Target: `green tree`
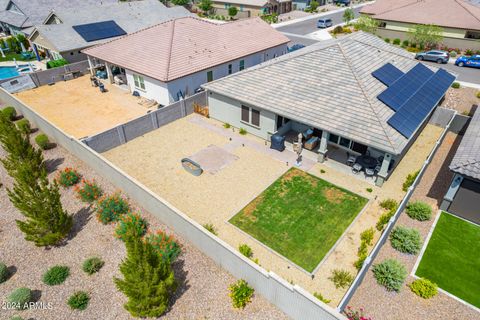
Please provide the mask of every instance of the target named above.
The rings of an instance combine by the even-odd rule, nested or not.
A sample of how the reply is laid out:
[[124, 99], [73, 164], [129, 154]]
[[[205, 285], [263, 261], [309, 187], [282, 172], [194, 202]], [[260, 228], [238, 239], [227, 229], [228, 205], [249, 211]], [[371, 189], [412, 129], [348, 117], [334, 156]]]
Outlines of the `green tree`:
[[354, 12], [351, 8], [347, 8], [344, 12], [343, 17], [343, 21], [347, 24], [352, 20], [355, 18]]
[[238, 12], [238, 9], [236, 7], [232, 6], [228, 8], [228, 14], [232, 20], [237, 14]]
[[317, 0], [312, 0], [310, 3], [310, 10], [313, 12], [315, 12], [319, 6], [319, 2], [315, 1]]
[[366, 15], [361, 15], [357, 20], [354, 26], [357, 30], [359, 30], [370, 33], [375, 34], [377, 30], [379, 24], [378, 21]]
[[165, 312], [168, 306], [169, 296], [176, 290], [176, 283], [173, 271], [171, 269], [169, 262], [164, 260], [158, 255], [153, 247], [148, 241], [144, 241], [139, 237], [130, 237], [126, 239], [127, 257], [122, 262], [120, 266], [120, 271], [125, 279], [113, 278], [117, 288], [127, 296], [128, 300], [124, 307], [133, 317], [159, 317]]
[[416, 25], [408, 31], [409, 39], [411, 43], [415, 43], [422, 48], [432, 48], [442, 42], [443, 38], [443, 29], [435, 25]]
[[198, 5], [198, 8], [205, 14], [206, 14], [211, 11], [212, 7], [212, 1], [210, 0], [201, 0]]
[[186, 5], [190, 4], [190, 0], [171, 0], [171, 1], [174, 5], [181, 6], [188, 6]]

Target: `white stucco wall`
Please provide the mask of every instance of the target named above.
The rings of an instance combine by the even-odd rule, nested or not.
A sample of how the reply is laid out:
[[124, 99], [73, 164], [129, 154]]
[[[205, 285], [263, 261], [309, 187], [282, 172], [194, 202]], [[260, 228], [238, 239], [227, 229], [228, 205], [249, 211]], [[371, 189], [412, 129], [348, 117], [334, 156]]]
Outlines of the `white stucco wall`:
[[143, 97], [154, 100], [161, 104], [166, 105], [170, 104], [169, 95], [167, 84], [158, 80], [146, 76], [140, 75], [144, 78], [145, 90], [135, 87], [135, 84], [133, 76], [134, 73], [130, 70], [126, 70], [126, 74], [127, 82], [131, 92], [136, 91]]
[[243, 105], [254, 108], [260, 111], [260, 126], [256, 127], [250, 124], [241, 121], [241, 108], [242, 104], [240, 101], [221, 95], [211, 92], [208, 93], [209, 116], [214, 119], [227, 123], [237, 128], [244, 128], [250, 133], [259, 137], [267, 140], [269, 139], [269, 135], [275, 131], [276, 115], [269, 111], [265, 110], [243, 103]]

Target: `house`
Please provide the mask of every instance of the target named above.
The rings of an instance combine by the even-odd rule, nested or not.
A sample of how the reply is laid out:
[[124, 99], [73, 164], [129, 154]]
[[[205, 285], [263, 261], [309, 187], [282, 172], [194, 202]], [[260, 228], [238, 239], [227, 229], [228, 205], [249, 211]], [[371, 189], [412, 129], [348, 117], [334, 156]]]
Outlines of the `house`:
[[231, 7], [235, 7], [238, 9], [237, 18], [247, 18], [259, 16], [267, 14], [281, 14], [289, 12], [292, 10], [292, 0], [213, 0], [212, 4], [215, 14], [226, 16], [228, 16], [228, 9]]
[[116, 3], [118, 0], [87, 0], [79, 1], [57, 0], [0, 0], [0, 27], [4, 33], [14, 35], [19, 34], [23, 34], [27, 37], [32, 31], [34, 26], [43, 23], [52, 10], [57, 10], [61, 9], [68, 10], [73, 10], [84, 6], [102, 3]]
[[299, 132], [306, 138], [305, 144], [317, 158], [320, 163], [327, 158], [345, 163], [351, 156], [366, 155], [377, 160], [371, 162], [377, 175], [376, 184], [381, 185], [401, 159], [426, 124], [429, 117], [455, 78], [443, 69], [430, 68], [416, 62], [408, 52], [390, 45], [374, 35], [358, 32], [340, 39], [327, 40], [310, 46], [228, 77], [203, 85], [207, 91], [210, 117], [247, 131], [266, 140], [271, 140], [272, 136], [285, 137], [288, 142], [295, 142]]
[[408, 38], [407, 31], [417, 24], [431, 24], [439, 26], [443, 29], [444, 45], [453, 48], [459, 48], [476, 50], [480, 50], [480, 2], [471, 0], [378, 0], [371, 4], [366, 6], [361, 9], [361, 13], [369, 15], [379, 21], [380, 27], [377, 32], [378, 35], [392, 39], [399, 38], [403, 40]]
[[477, 110], [471, 119], [467, 129], [451, 162], [449, 168], [454, 174], [450, 187], [445, 195], [440, 208], [458, 216], [476, 223], [480, 225], [480, 112]]
[[92, 68], [105, 66], [110, 82], [114, 81], [114, 69], [122, 73], [130, 90], [143, 97], [154, 100], [163, 105], [167, 105], [194, 93], [203, 84], [258, 64], [286, 53], [289, 39], [259, 18], [243, 20], [222, 24], [217, 24], [193, 17], [186, 17], [168, 21], [106, 43], [82, 50], [87, 56]]
[[[85, 54], [81, 53], [81, 50], [94, 45], [108, 41], [117, 36], [131, 33], [171, 19], [193, 15], [182, 6], [166, 8], [159, 0], [144, 0], [142, 1], [107, 3], [100, 3], [68, 9], [59, 8], [51, 12], [40, 25], [36, 25], [28, 38], [33, 45], [34, 51], [53, 60], [63, 58], [71, 63], [86, 60]], [[117, 32], [103, 35], [94, 39], [83, 36], [82, 29], [88, 28], [96, 33], [93, 28], [103, 28], [107, 24], [116, 25]]]

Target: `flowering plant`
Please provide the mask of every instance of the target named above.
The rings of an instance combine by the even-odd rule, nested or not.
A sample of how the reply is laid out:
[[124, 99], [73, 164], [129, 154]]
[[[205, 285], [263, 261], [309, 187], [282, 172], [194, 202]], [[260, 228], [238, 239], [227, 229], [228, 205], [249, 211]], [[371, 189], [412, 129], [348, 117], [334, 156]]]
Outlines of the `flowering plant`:
[[102, 195], [102, 191], [100, 187], [98, 186], [94, 180], [90, 181], [83, 179], [82, 178], [82, 183], [83, 183], [82, 187], [78, 187], [75, 189], [77, 193], [79, 198], [84, 202], [92, 203], [96, 200]]
[[348, 306], [344, 312], [348, 319], [351, 320], [372, 320], [372, 318], [364, 315], [364, 309], [362, 308], [358, 309], [360, 310], [355, 310]]
[[69, 187], [75, 185], [80, 182], [81, 176], [75, 169], [68, 167], [60, 171], [57, 179], [59, 184], [64, 187]]
[[181, 252], [181, 248], [179, 244], [175, 240], [173, 236], [170, 236], [163, 232], [159, 230], [155, 234], [151, 233], [147, 234], [146, 239], [157, 251], [162, 258], [172, 262], [179, 256]]
[[128, 213], [120, 218], [120, 221], [117, 226], [115, 232], [115, 236], [123, 241], [125, 241], [129, 237], [141, 237], [147, 232], [148, 226], [148, 222], [144, 219], [137, 213]]
[[130, 206], [126, 199], [125, 199], [118, 193], [116, 193], [107, 197], [103, 197], [98, 200], [96, 208], [97, 214], [97, 219], [104, 224], [117, 221], [124, 215], [130, 211]]

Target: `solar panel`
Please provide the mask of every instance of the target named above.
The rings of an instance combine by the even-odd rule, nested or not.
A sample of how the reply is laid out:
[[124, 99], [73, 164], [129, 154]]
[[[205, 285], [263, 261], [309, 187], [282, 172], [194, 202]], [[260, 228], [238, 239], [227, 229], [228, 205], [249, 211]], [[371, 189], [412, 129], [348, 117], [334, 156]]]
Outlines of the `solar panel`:
[[387, 86], [391, 85], [404, 75], [404, 73], [390, 63], [387, 63], [378, 69], [373, 72], [372, 71], [372, 76], [379, 80], [380, 81]]
[[111, 20], [110, 21], [106, 21], [94, 23], [73, 26], [73, 28], [84, 40], [88, 42], [120, 36], [127, 34], [115, 21]]
[[401, 108], [386, 122], [408, 139], [412, 136], [412, 135], [423, 122], [437, 104], [454, 81], [455, 77], [443, 69], [439, 69], [411, 98], [404, 103]]
[[404, 104], [434, 73], [429, 69], [419, 62], [417, 65], [410, 70], [380, 94], [376, 97], [381, 101], [387, 105], [395, 111], [399, 110], [402, 104]]

